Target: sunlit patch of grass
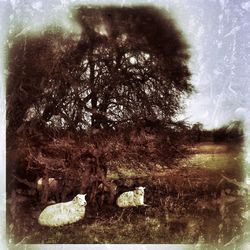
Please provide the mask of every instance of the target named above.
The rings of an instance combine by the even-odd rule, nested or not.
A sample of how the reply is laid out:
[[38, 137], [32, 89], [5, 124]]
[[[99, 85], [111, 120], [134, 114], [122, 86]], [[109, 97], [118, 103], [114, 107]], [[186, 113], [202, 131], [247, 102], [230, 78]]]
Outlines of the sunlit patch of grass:
[[208, 154], [214, 154], [225, 153], [231, 150], [228, 144], [215, 144], [211, 142], [203, 142], [205, 143], [201, 143], [197, 144], [191, 148], [191, 152], [195, 153], [199, 153], [203, 154], [207, 153]]
[[225, 153], [221, 154], [195, 154], [191, 157], [189, 159], [190, 162], [192, 167], [196, 166], [200, 168], [212, 169], [216, 169], [216, 170], [229, 168], [238, 164], [238, 158], [233, 155], [229, 154], [223, 154]]

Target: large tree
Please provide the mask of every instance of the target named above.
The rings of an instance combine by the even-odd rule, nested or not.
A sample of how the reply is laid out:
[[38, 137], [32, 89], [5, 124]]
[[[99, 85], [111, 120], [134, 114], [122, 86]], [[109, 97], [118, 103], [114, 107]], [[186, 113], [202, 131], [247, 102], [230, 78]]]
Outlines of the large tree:
[[[66, 36], [59, 30], [46, 31], [43, 35], [34, 37], [12, 38], [13, 45], [9, 53], [9, 72], [7, 94], [8, 107], [7, 118], [9, 123], [7, 130], [8, 149], [7, 154], [9, 165], [13, 164], [14, 173], [18, 175], [16, 165], [20, 169], [19, 173], [26, 175], [28, 171], [35, 173], [36, 179], [40, 176], [60, 176], [69, 181], [64, 185], [72, 187], [72, 182], [81, 183], [81, 192], [85, 191], [90, 185], [95, 192], [100, 181], [111, 188], [105, 180], [107, 158], [105, 153], [111, 149], [113, 158], [115, 149], [120, 147], [120, 152], [124, 152], [123, 141], [119, 140], [118, 129], [144, 123], [162, 127], [173, 128], [173, 119], [182, 106], [181, 102], [182, 98], [191, 93], [190, 72], [187, 65], [189, 57], [188, 47], [181, 34], [168, 13], [151, 7], [126, 7], [122, 8], [114, 7], [92, 8], [81, 7], [74, 10], [74, 17], [82, 29], [80, 39], [75, 36]], [[89, 138], [87, 131], [115, 131], [118, 140], [108, 138], [110, 147], [104, 153], [107, 140], [93, 132]], [[149, 152], [152, 156], [152, 148], [166, 150], [168, 144], [159, 139], [158, 144], [154, 141], [150, 142]], [[69, 132], [74, 135], [75, 142], [72, 144], [70, 140], [56, 141]], [[133, 145], [140, 147], [141, 156], [145, 150], [141, 141]], [[18, 161], [11, 161], [14, 154]]]
[[83, 113], [90, 113], [91, 119], [91, 126], [98, 127], [114, 127], [117, 123], [132, 122], [143, 119], [170, 121], [180, 109], [180, 98], [185, 94], [191, 92], [192, 87], [189, 83], [190, 73], [187, 66], [187, 60], [189, 56], [187, 46], [173, 22], [166, 14], [154, 8], [140, 7], [136, 8], [124, 8], [80, 9], [77, 13], [77, 18], [83, 29], [81, 42], [74, 52], [78, 67], [76, 79], [82, 95], [79, 99], [79, 106], [83, 107]]
[[21, 99], [28, 95], [20, 110], [13, 112], [20, 114], [13, 117], [20, 122], [14, 121], [15, 125], [22, 123], [24, 119], [29, 120], [36, 119], [44, 121], [47, 125], [60, 126], [74, 131], [85, 129], [89, 127], [102, 128], [113, 128], [122, 123], [134, 123], [142, 119], [157, 120], [167, 122], [171, 121], [181, 107], [181, 98], [192, 91], [192, 86], [189, 82], [190, 74], [187, 64], [189, 58], [188, 47], [183, 39], [182, 35], [168, 14], [157, 9], [148, 7], [119, 8], [111, 7], [103, 8], [80, 8], [75, 11], [75, 17], [82, 29], [81, 39], [76, 46], [66, 52], [61, 52], [60, 58], [49, 55], [46, 62], [42, 64], [43, 70], [32, 69], [33, 65], [41, 67], [41, 60], [47, 57], [38, 58], [29, 58], [29, 51], [35, 54], [41, 50], [52, 53], [48, 48], [48, 43], [44, 45], [40, 42], [27, 48], [25, 54], [18, 59], [25, 57], [30, 61], [22, 64], [27, 68], [24, 77], [30, 79], [22, 81], [23, 76], [18, 74], [17, 78], [11, 85], [8, 91], [12, 93], [14, 84], [18, 90], [27, 90], [15, 99]]

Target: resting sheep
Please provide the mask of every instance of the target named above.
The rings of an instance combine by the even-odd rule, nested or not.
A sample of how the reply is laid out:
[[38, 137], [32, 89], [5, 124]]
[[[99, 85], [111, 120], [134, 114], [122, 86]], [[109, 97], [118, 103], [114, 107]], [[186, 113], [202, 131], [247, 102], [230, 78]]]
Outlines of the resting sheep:
[[85, 199], [86, 194], [82, 195], [83, 194], [79, 194], [71, 201], [63, 203], [59, 203], [46, 207], [41, 213], [38, 219], [39, 224], [41, 225], [55, 227], [73, 223], [83, 218], [85, 214], [85, 207], [87, 203]]
[[47, 199], [54, 199], [57, 201], [59, 201], [59, 191], [58, 193], [59, 185], [59, 181], [54, 178], [48, 178], [47, 188], [45, 178], [39, 178], [36, 183], [36, 188], [38, 192], [39, 197], [42, 203], [46, 203], [47, 201]]
[[[50, 192], [56, 192], [58, 188], [58, 180], [57, 180], [54, 178], [48, 178], [48, 188]], [[43, 178], [41, 178], [37, 180], [37, 189], [38, 191], [42, 191], [45, 185], [45, 179]]]
[[139, 206], [141, 205], [146, 206], [144, 203], [144, 191], [145, 187], [136, 187], [134, 191], [129, 191], [121, 194], [118, 198], [116, 202], [116, 203], [118, 207], [124, 207]]

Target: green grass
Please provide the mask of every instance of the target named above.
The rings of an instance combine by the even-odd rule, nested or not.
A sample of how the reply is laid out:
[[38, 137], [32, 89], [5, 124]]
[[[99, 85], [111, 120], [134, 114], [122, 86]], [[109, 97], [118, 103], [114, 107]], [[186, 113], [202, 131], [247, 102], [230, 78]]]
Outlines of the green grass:
[[[86, 217], [77, 223], [57, 228], [48, 228], [40, 226], [37, 222], [37, 217], [41, 208], [38, 204], [22, 204], [17, 208], [18, 216], [14, 222], [10, 222], [7, 228], [10, 234], [10, 238], [15, 242], [30, 243], [62, 243], [66, 244], [75, 243], [83, 244], [88, 243], [172, 243], [178, 244], [203, 242], [216, 243], [221, 242], [225, 244], [237, 236], [241, 237], [244, 226], [244, 219], [240, 216], [246, 205], [242, 196], [238, 195], [238, 188], [222, 179], [221, 174], [226, 174], [230, 177], [240, 178], [242, 166], [241, 155], [234, 151], [230, 150], [216, 153], [208, 153], [208, 149], [214, 152], [214, 146], [210, 144], [206, 149], [206, 145], [202, 145], [203, 152], [191, 154], [189, 158], [179, 162], [179, 167], [171, 169], [159, 165], [150, 169], [146, 169], [140, 164], [137, 169], [129, 170], [129, 166], [118, 166], [119, 173], [109, 172], [109, 179], [122, 178], [123, 184], [127, 186], [140, 185], [145, 186], [145, 202], [149, 207], [125, 208], [127, 209], [118, 208], [115, 204], [110, 206], [105, 205], [99, 210], [87, 206]], [[228, 194], [222, 196], [222, 190]], [[235, 197], [233, 201], [230, 201], [231, 197]], [[33, 210], [35, 215], [31, 216]]]

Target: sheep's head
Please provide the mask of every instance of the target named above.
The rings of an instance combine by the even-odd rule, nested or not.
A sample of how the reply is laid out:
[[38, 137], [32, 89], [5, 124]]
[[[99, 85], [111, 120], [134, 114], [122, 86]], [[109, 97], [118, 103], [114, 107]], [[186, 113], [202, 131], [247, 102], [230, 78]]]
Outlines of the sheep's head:
[[86, 206], [87, 204], [86, 199], [85, 198], [86, 194], [80, 194], [76, 195], [76, 196], [73, 200], [74, 203], [81, 206]]
[[141, 187], [136, 187], [135, 189], [135, 193], [139, 195], [144, 195], [144, 191], [145, 187], [143, 187], [139, 186]]

